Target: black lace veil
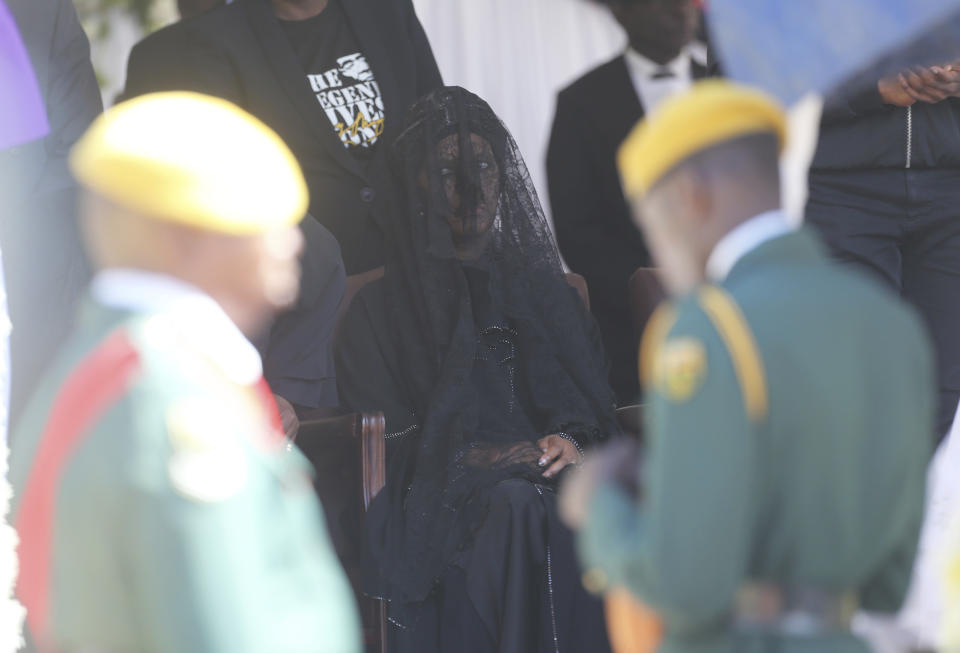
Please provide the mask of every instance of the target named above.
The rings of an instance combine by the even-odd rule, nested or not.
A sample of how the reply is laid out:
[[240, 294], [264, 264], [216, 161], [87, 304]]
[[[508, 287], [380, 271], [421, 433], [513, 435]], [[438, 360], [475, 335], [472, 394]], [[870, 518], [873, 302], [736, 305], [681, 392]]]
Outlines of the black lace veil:
[[[393, 601], [392, 616], [427, 597], [445, 567], [456, 558], [486, 514], [482, 491], [502, 479], [519, 477], [548, 485], [536, 463], [540, 453], [533, 443], [545, 435], [564, 431], [586, 446], [617, 432], [614, 397], [607, 383], [606, 364], [593, 321], [576, 292], [566, 283], [553, 237], [516, 143], [486, 102], [461, 88], [450, 87], [431, 92], [412, 107], [391, 155], [405, 205], [400, 209], [384, 281], [386, 300], [406, 386], [418, 431], [389, 446], [388, 486], [371, 508], [367, 523], [377, 592]], [[536, 431], [525, 435], [482, 432], [477, 428], [481, 411], [499, 409], [483, 405], [470, 381], [478, 346], [475, 313], [478, 303], [509, 320], [516, 335], [518, 376]], [[480, 277], [485, 288], [468, 281]]]

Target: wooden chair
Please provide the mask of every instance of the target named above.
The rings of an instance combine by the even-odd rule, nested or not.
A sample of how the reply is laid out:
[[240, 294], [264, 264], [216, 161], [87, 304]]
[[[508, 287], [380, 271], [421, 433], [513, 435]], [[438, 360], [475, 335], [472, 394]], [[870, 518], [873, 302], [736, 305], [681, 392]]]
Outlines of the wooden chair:
[[629, 283], [630, 306], [636, 338], [640, 339], [648, 321], [658, 306], [666, 297], [666, 292], [659, 277], [657, 270], [653, 268], [639, 268], [632, 276]]

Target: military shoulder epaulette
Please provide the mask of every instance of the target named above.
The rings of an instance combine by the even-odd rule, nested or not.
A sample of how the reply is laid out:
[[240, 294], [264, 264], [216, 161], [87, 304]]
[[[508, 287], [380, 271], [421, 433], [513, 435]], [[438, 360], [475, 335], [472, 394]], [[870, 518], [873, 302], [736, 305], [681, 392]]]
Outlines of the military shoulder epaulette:
[[698, 291], [698, 302], [721, 337], [731, 357], [744, 401], [747, 416], [753, 422], [760, 422], [766, 419], [769, 408], [765, 369], [752, 331], [740, 308], [732, 296], [724, 290], [716, 286], [705, 286]]
[[[706, 352], [699, 341], [690, 337], [668, 338], [678, 319], [678, 312], [672, 303], [663, 303], [652, 316], [642, 338], [639, 357], [640, 375], [644, 388], [658, 388], [674, 401], [686, 401], [692, 397], [706, 375]], [[762, 422], [768, 415], [768, 393], [764, 366], [753, 333], [735, 300], [724, 290], [716, 286], [704, 286], [695, 294], [696, 305], [708, 318], [730, 355], [744, 402], [745, 412], [753, 423]]]

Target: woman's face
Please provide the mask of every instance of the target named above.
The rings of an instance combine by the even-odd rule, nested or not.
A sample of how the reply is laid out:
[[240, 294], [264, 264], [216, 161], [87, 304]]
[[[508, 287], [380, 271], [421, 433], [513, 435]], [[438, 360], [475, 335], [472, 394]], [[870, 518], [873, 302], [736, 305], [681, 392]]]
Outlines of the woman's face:
[[[481, 253], [486, 244], [486, 236], [489, 232], [497, 215], [500, 187], [500, 172], [492, 147], [482, 136], [470, 134], [477, 177], [477, 193], [473, 202], [465, 204], [462, 197], [462, 184], [460, 178], [460, 139], [458, 134], [451, 134], [438, 143], [436, 153], [437, 170], [449, 211], [445, 218], [451, 229], [455, 247], [461, 257]], [[426, 171], [422, 171], [420, 179], [422, 187], [428, 188]]]

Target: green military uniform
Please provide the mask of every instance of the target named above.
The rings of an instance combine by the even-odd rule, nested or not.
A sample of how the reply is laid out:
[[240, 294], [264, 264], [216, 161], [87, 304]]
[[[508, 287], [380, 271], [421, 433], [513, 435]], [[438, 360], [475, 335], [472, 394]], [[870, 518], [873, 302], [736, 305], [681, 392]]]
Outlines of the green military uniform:
[[656, 314], [643, 345], [648, 450], [643, 473], [644, 496], [638, 501], [610, 482], [598, 488], [578, 544], [593, 581], [625, 586], [661, 615], [665, 631], [662, 652], [730, 652], [773, 651], [864, 652], [867, 647], [844, 629], [779, 621], [754, 628], [737, 620], [746, 588], [780, 588], [784, 596], [806, 590], [848, 601], [855, 595], [864, 610], [896, 612], [906, 593], [922, 518], [925, 470], [933, 434], [933, 370], [930, 350], [916, 316], [869, 282], [829, 264], [814, 237], [802, 230], [766, 241], [741, 257], [720, 285], [708, 285]]
[[11, 477], [16, 497], [14, 516], [21, 538], [20, 596], [27, 605], [30, 634], [41, 650], [206, 653], [359, 652], [359, 627], [354, 598], [322, 523], [322, 512], [313, 494], [306, 459], [284, 445], [267, 398], [252, 385], [237, 383], [230, 368], [236, 357], [210, 354], [230, 331], [212, 327], [205, 342], [196, 336], [206, 313], [190, 309], [187, 315], [121, 310], [90, 301], [78, 329], [32, 403], [13, 441]]

